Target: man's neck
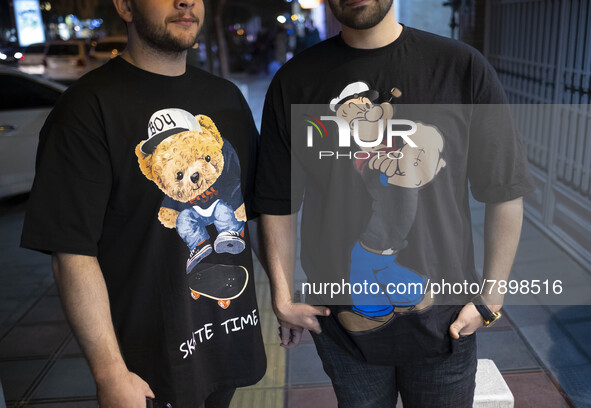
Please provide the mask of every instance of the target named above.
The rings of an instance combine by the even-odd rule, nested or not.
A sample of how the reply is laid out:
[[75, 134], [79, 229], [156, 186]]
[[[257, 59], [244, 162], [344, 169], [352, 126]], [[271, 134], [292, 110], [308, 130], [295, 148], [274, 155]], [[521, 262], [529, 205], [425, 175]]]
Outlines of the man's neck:
[[186, 70], [186, 58], [187, 52], [185, 51], [178, 53], [167, 53], [152, 47], [144, 41], [139, 38], [135, 32], [129, 29], [129, 39], [128, 44], [122, 56], [126, 61], [139, 68], [146, 71], [166, 76], [179, 76], [184, 74]]
[[393, 6], [381, 22], [369, 29], [361, 30], [354, 29], [343, 25], [342, 28], [342, 38], [346, 44], [354, 48], [363, 49], [373, 49], [383, 47], [395, 41], [400, 35], [403, 29], [402, 25], [397, 22]]

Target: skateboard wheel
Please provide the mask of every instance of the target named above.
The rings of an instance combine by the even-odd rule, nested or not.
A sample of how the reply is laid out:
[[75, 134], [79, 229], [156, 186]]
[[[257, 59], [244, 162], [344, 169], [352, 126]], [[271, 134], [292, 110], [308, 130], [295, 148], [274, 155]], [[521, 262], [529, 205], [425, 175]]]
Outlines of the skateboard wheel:
[[231, 301], [229, 300], [218, 300], [218, 304], [221, 308], [226, 309], [229, 307]]
[[200, 297], [200, 293], [199, 293], [195, 291], [191, 290], [191, 297], [195, 300], [196, 300]]

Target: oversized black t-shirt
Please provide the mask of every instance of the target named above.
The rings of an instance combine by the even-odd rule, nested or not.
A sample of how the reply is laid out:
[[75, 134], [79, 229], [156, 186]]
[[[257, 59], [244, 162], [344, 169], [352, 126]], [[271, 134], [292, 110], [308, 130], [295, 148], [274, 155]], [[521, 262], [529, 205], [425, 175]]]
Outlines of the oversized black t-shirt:
[[[118, 57], [82, 78], [63, 94], [41, 131], [35, 180], [27, 211], [21, 245], [35, 250], [97, 256], [106, 282], [114, 325], [124, 358], [129, 368], [148, 382], [158, 399], [180, 407], [198, 407], [208, 394], [218, 389], [254, 384], [264, 375], [266, 364], [255, 292], [253, 266], [246, 217], [252, 217], [251, 205], [258, 135], [247, 104], [238, 89], [229, 82], [189, 66], [182, 76], [168, 77], [141, 70]], [[203, 201], [212, 203], [202, 212]], [[171, 208], [170, 202], [185, 204]]]
[[[399, 38], [385, 47], [367, 50], [349, 47], [338, 35], [296, 56], [277, 73], [267, 94], [263, 115], [260, 150], [255, 189], [255, 210], [263, 214], [286, 215], [297, 211], [303, 201], [301, 244], [301, 263], [310, 283], [377, 282], [383, 290], [386, 282], [422, 283], [435, 282], [476, 282], [469, 205], [469, 189], [477, 200], [489, 203], [508, 201], [528, 193], [532, 186], [521, 144], [509, 115], [504, 92], [493, 69], [481, 54], [467, 45], [405, 26]], [[466, 299], [468, 294], [428, 307], [418, 307], [421, 303], [410, 296], [385, 296], [383, 292], [374, 297], [352, 295], [341, 297], [350, 307], [339, 306], [318, 284], [313, 302], [331, 306], [331, 316], [319, 318], [323, 330], [359, 359], [379, 364], [393, 364], [440, 358], [455, 347], [447, 331]], [[358, 130], [377, 122], [373, 116], [386, 113], [389, 118], [412, 120], [417, 126], [416, 138], [420, 150], [412, 150], [404, 138], [393, 137], [389, 145], [385, 141], [374, 149], [360, 149], [352, 142], [349, 150], [343, 149], [334, 119], [326, 120], [328, 114], [342, 119], [359, 118]], [[407, 159], [393, 160], [390, 170], [386, 161], [380, 169], [371, 168], [375, 156], [404, 153]], [[420, 172], [411, 177], [413, 165], [423, 169], [429, 177], [423, 178]], [[324, 105], [325, 110], [308, 111], [312, 106]], [[428, 148], [418, 142], [428, 140]]]

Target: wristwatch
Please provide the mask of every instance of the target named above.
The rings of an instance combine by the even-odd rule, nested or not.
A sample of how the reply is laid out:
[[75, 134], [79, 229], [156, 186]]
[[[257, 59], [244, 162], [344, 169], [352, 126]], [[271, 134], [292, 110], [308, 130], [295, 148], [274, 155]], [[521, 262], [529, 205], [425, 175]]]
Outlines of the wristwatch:
[[481, 315], [483, 319], [483, 323], [484, 327], [490, 327], [503, 315], [499, 312], [492, 312], [488, 307], [482, 300], [481, 296], [478, 296], [472, 300], [472, 301], [478, 311]]

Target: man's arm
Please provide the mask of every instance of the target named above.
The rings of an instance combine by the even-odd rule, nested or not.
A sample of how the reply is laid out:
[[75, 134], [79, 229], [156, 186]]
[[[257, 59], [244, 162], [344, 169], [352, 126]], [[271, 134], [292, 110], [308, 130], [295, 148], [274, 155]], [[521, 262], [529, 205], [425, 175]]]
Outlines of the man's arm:
[[[484, 255], [483, 276], [484, 280], [507, 280], [509, 276], [516, 252], [522, 228], [523, 212], [523, 199], [521, 197], [510, 201], [486, 205], [485, 214], [484, 239]], [[472, 303], [468, 303], [461, 311], [458, 317], [450, 326], [450, 335], [456, 339], [461, 335], [471, 334], [483, 324], [483, 318]], [[492, 312], [496, 312], [501, 309], [504, 296], [496, 291], [498, 285], [485, 284], [482, 299]]]
[[280, 323], [281, 346], [288, 348], [295, 347], [299, 342], [303, 328], [319, 333], [321, 329], [316, 316], [327, 316], [331, 313], [327, 307], [310, 305], [292, 302], [292, 292], [293, 273], [295, 266], [297, 219], [297, 214], [279, 216], [271, 215], [261, 215], [260, 227], [262, 242], [261, 250], [266, 266], [266, 270], [269, 277], [274, 311]]
[[146, 408], [146, 397], [154, 398], [154, 394], [147, 383], [138, 376], [128, 370], [120, 352], [111, 317], [109, 301], [105, 282], [97, 258], [87, 256], [57, 253], [52, 256], [53, 274], [58, 287], [64, 309], [70, 324], [88, 361], [97, 386], [98, 401], [101, 408]]

